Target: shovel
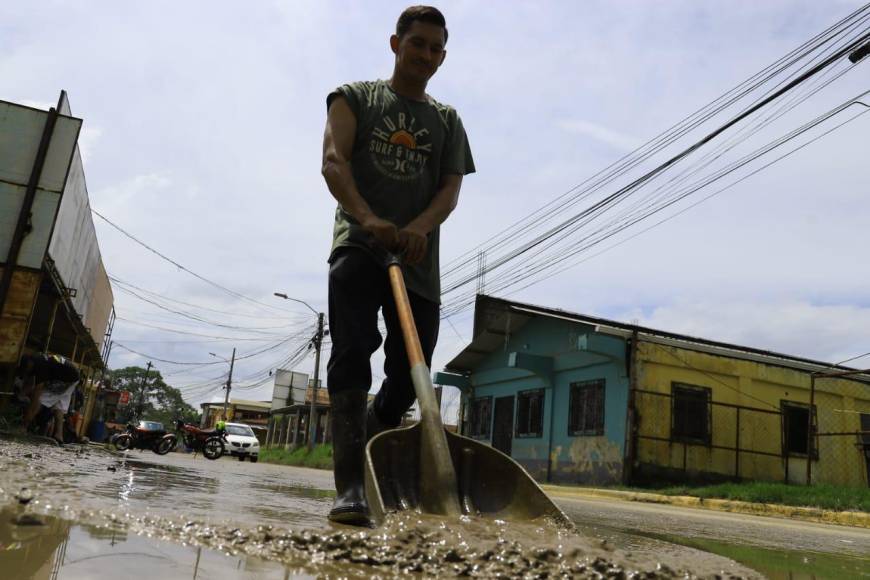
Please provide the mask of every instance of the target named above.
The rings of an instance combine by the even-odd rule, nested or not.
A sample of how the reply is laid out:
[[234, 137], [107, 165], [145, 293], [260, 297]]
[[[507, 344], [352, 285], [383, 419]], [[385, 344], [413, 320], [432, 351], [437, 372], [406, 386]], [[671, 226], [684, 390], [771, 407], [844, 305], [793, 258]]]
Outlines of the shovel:
[[365, 454], [365, 488], [372, 524], [380, 525], [388, 513], [409, 510], [455, 518], [462, 516], [483, 516], [503, 520], [531, 520], [547, 518], [563, 525], [572, 525], [564, 513], [552, 502], [529, 474], [513, 459], [494, 448], [472, 439], [449, 432], [443, 426], [429, 371], [424, 358], [404, 283], [400, 259], [391, 254], [388, 259], [388, 272], [410, 364], [410, 371], [421, 415], [420, 423], [382, 432], [368, 442]]

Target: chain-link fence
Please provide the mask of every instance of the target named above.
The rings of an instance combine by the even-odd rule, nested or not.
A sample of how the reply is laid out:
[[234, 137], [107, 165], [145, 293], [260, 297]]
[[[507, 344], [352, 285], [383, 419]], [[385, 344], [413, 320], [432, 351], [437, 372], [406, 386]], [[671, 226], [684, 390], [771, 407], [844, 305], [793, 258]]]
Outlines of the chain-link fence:
[[773, 404], [765, 408], [713, 401], [713, 389], [674, 383], [671, 392], [636, 389], [634, 399], [636, 413], [633, 478], [637, 481], [661, 480], [698, 481], [736, 480], [777, 481], [791, 483], [828, 483], [837, 485], [866, 486], [870, 480], [870, 386], [856, 381], [820, 377], [814, 381], [816, 390], [811, 395], [811, 404], [781, 400], [778, 410]]
[[858, 486], [867, 485], [870, 480], [870, 385], [849, 378], [858, 372], [819, 373], [813, 376], [810, 397], [817, 416], [817, 424], [813, 426], [819, 460], [812, 462], [809, 473], [812, 483], [830, 483], [840, 485]]

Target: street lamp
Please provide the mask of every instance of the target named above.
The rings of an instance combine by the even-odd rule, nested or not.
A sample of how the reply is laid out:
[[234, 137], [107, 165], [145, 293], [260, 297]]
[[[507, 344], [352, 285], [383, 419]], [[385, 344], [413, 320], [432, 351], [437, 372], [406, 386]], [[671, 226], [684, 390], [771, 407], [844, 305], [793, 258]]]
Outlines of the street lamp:
[[312, 390], [312, 395], [309, 412], [309, 430], [308, 447], [312, 450], [316, 437], [316, 433], [315, 408], [317, 397], [319, 382], [319, 371], [322, 339], [324, 335], [324, 312], [318, 312], [306, 302], [302, 300], [290, 297], [284, 293], [275, 292], [274, 295], [281, 298], [303, 304], [318, 317], [317, 331], [313, 339], [315, 351], [314, 384]]
[[290, 297], [285, 293], [274, 292], [274, 295], [283, 299], [292, 301], [300, 303], [304, 305], [316, 315], [320, 316], [323, 314], [318, 312], [306, 302], [302, 300]]
[[228, 403], [232, 382], [232, 378], [234, 365], [234, 361], [236, 352], [236, 348], [234, 346], [231, 359], [227, 359], [214, 353], [209, 352], [210, 355], [229, 363], [230, 367], [226, 388], [225, 398], [223, 410], [223, 419], [226, 421], [228, 417]]

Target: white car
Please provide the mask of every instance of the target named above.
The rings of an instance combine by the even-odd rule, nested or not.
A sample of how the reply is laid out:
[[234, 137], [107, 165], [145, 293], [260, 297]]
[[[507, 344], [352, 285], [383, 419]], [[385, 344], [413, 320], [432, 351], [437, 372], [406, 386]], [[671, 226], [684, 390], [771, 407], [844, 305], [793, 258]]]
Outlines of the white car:
[[240, 423], [225, 423], [227, 444], [225, 452], [233, 456], [237, 456], [241, 462], [247, 457], [252, 462], [257, 462], [260, 448], [258, 440], [250, 426]]

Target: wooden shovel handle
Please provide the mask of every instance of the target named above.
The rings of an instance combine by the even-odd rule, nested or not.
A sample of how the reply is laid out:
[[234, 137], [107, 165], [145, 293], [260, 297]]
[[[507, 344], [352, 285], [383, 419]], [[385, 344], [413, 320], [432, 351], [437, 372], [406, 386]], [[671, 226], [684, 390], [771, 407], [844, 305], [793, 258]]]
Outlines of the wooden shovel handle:
[[401, 267], [398, 263], [393, 262], [388, 265], [388, 272], [400, 323], [409, 360], [410, 369], [425, 361], [403, 278]]

